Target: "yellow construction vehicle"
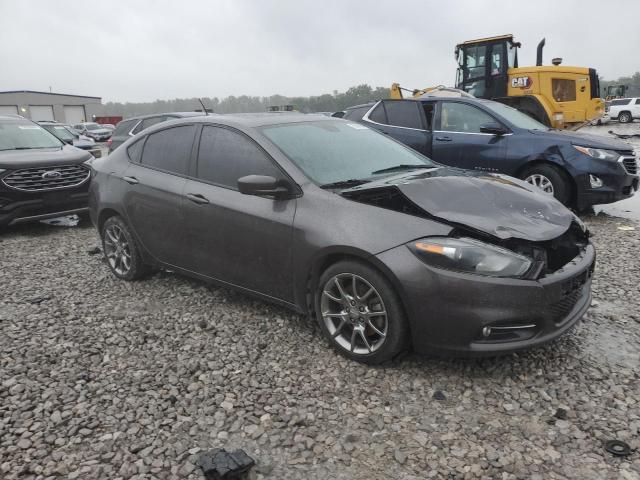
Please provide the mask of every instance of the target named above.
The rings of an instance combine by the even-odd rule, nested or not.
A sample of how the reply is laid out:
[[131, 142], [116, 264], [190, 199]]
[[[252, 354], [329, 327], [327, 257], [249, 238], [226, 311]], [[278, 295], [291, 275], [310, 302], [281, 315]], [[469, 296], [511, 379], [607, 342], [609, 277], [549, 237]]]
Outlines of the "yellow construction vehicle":
[[[595, 69], [584, 67], [561, 66], [562, 59], [554, 58], [551, 65], [542, 65], [542, 53], [545, 42], [544, 38], [538, 45], [536, 66], [518, 67], [518, 49], [522, 44], [515, 42], [512, 34], [462, 42], [456, 46], [455, 53], [458, 64], [455, 88], [477, 97], [495, 100], [517, 108], [550, 127], [559, 128], [577, 128], [603, 115], [605, 105], [600, 96], [599, 80]], [[391, 90], [391, 98], [402, 98], [402, 88], [395, 83]], [[413, 91], [415, 97], [427, 94], [438, 86], [426, 89]]]
[[617, 84], [608, 85], [605, 89], [605, 100], [608, 101], [613, 99], [624, 98], [626, 94], [629, 87], [627, 85]]

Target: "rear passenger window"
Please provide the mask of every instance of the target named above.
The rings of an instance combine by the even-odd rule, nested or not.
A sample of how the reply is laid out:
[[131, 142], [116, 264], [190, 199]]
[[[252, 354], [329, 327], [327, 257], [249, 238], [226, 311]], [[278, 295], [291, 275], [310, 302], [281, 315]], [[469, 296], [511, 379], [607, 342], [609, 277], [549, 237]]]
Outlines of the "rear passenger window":
[[362, 118], [371, 107], [372, 106], [366, 106], [364, 107], [359, 107], [347, 110], [342, 118], [350, 120], [361, 120]]
[[138, 125], [133, 132], [135, 134], [147, 128], [156, 124], [160, 123], [165, 120], [165, 116], [157, 116], [155, 117], [150, 117], [143, 120]]
[[387, 117], [382, 101], [376, 107], [370, 114], [368, 118], [372, 121], [382, 124], [387, 124]]
[[149, 135], [144, 145], [141, 164], [147, 166], [170, 172], [185, 175], [188, 170], [189, 159], [193, 143], [196, 127], [193, 125], [168, 128]]
[[237, 179], [249, 175], [264, 175], [281, 178], [282, 174], [263, 150], [254, 142], [242, 134], [225, 128], [205, 126], [202, 131], [199, 148], [198, 158], [197, 175], [199, 179], [219, 185], [237, 189]]
[[113, 133], [113, 136], [118, 136], [127, 135], [131, 129], [137, 122], [137, 120], [125, 120], [118, 123]]
[[632, 99], [619, 99], [617, 100], [613, 100], [611, 101], [611, 105], [614, 106], [626, 105], [630, 104], [631, 100]]
[[401, 101], [383, 101], [387, 117], [387, 123], [390, 125], [418, 129], [423, 129], [419, 108], [419, 102], [410, 100], [406, 101], [399, 100]]
[[131, 145], [127, 149], [127, 153], [131, 161], [135, 163], [140, 163], [142, 155], [142, 151], [144, 144], [144, 137]]

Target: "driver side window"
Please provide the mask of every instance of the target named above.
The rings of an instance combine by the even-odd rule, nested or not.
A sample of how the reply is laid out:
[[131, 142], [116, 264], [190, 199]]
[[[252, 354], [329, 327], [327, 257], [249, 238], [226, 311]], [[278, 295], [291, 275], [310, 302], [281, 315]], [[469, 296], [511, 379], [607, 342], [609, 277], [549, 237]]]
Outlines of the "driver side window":
[[473, 106], [461, 103], [451, 102], [443, 102], [441, 107], [440, 122], [440, 131], [471, 133], [480, 133], [480, 126], [487, 123], [495, 123], [495, 120], [488, 114]]

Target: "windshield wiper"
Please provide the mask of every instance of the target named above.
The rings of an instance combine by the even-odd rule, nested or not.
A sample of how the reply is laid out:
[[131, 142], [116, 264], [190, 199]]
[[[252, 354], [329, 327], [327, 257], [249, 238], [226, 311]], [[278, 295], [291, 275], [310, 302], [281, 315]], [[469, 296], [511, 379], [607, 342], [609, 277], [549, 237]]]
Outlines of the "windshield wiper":
[[433, 165], [419, 164], [413, 164], [415, 165], [407, 164], [403, 164], [378, 170], [372, 172], [373, 175], [378, 174], [390, 172], [406, 170], [421, 169], [426, 169], [437, 168]]
[[320, 188], [327, 189], [337, 189], [354, 187], [360, 185], [370, 182], [368, 180], [360, 179], [349, 179], [347, 180], [342, 180], [326, 184], [320, 185]]

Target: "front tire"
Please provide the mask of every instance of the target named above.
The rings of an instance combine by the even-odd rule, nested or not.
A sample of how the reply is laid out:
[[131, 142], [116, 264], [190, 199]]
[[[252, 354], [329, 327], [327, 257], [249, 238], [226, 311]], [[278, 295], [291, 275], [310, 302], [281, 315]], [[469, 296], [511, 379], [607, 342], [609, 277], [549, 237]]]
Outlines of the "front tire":
[[570, 198], [570, 193], [571, 189], [568, 180], [558, 168], [547, 164], [539, 164], [526, 169], [520, 177], [527, 182], [543, 191], [543, 193], [553, 196], [564, 205], [568, 205]]
[[390, 361], [408, 348], [409, 328], [401, 302], [390, 283], [380, 272], [361, 262], [348, 260], [339, 262], [329, 267], [320, 277], [314, 301], [316, 319], [332, 347], [345, 357], [367, 364], [378, 364]]
[[112, 272], [117, 278], [128, 281], [136, 280], [146, 275], [149, 271], [149, 267], [143, 263], [140, 253], [140, 248], [135, 238], [123, 219], [118, 216], [112, 216], [106, 220], [102, 228], [101, 233], [104, 254], [108, 264]]
[[621, 112], [618, 117], [618, 121], [621, 123], [631, 123], [633, 120], [633, 118], [630, 112]]

